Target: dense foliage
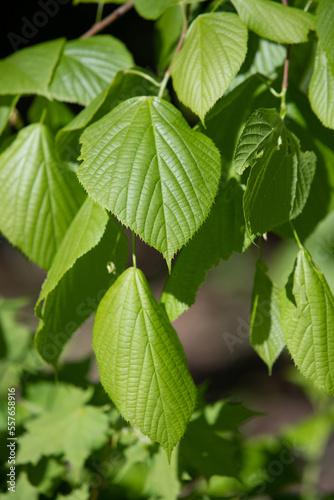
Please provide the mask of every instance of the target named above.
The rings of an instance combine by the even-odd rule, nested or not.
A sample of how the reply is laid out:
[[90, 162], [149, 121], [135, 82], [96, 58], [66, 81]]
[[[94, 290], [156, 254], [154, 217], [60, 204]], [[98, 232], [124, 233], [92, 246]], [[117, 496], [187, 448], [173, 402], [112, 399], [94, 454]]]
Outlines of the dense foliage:
[[[252, 412], [224, 401], [209, 407], [199, 401], [184, 352], [171, 322], [195, 302], [196, 294], [209, 269], [254, 244], [259, 247], [251, 307], [250, 338], [254, 348], [270, 370], [285, 346], [303, 376], [320, 390], [334, 395], [334, 299], [327, 281], [304, 242], [333, 208], [334, 78], [334, 6], [332, 0], [281, 2], [270, 0], [192, 1], [162, 0], [136, 0], [132, 2], [119, 1], [118, 16], [134, 7], [140, 17], [155, 21], [157, 38], [157, 75], [135, 65], [133, 57], [121, 40], [100, 32], [99, 22], [79, 40], [59, 39], [21, 49], [0, 62], [0, 232], [25, 255], [48, 272], [34, 311], [40, 320], [34, 345], [41, 358], [58, 370], [61, 351], [78, 327], [96, 310], [93, 341], [101, 382], [116, 408], [97, 404], [105, 400], [97, 388], [92, 405], [93, 390], [39, 381], [26, 390], [19, 414], [25, 430], [19, 442], [18, 464], [32, 464], [20, 474], [17, 489], [31, 492], [30, 497], [53, 495], [59, 478], [65, 478], [73, 492], [67, 498], [89, 498], [90, 479], [85, 480], [85, 462], [103, 449], [116, 454], [111, 477], [119, 486], [134, 464], [146, 463], [140, 495], [150, 498], [176, 498], [182, 480], [205, 478], [206, 482], [191, 483], [190, 495], [214, 495], [212, 488], [230, 498], [249, 498], [268, 482], [265, 477], [247, 483], [252, 471], [243, 471], [239, 454], [256, 454], [263, 465], [265, 454], [274, 457], [282, 452], [280, 441], [242, 445], [237, 426], [251, 416]], [[262, 239], [270, 231], [298, 243], [299, 250], [288, 281], [282, 290], [272, 280], [262, 256]], [[170, 273], [158, 304], [136, 259], [135, 235], [162, 254]], [[3, 302], [1, 319], [3, 342], [9, 354], [5, 374], [18, 359], [20, 369], [29, 371], [28, 333], [24, 331], [18, 346], [8, 335], [8, 322], [14, 323], [15, 304]], [[333, 407], [325, 395], [326, 409], [316, 417], [323, 419], [323, 433], [313, 454], [321, 454], [332, 427]], [[23, 127], [17, 109], [21, 96], [36, 96], [27, 114], [28, 125]], [[285, 465], [290, 478], [264, 491], [275, 496], [279, 488], [296, 480], [295, 459]], [[128, 244], [124, 229], [132, 230], [132, 267], [128, 267]], [[81, 110], [75, 117], [70, 104], [81, 105]], [[168, 486], [155, 483], [158, 472]], [[125, 427], [120, 415], [137, 430]], [[299, 430], [302, 443], [308, 431]], [[71, 464], [70, 472], [65, 470], [64, 459]], [[214, 485], [211, 476], [221, 477]]]

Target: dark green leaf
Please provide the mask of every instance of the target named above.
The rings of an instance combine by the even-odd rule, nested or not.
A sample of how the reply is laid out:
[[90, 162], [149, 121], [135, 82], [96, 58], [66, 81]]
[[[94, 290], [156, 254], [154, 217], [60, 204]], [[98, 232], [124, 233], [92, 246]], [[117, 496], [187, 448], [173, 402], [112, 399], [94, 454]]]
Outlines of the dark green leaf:
[[2, 134], [9, 120], [11, 114], [18, 100], [18, 96], [14, 96], [14, 98], [11, 94], [10, 96], [0, 96], [0, 135]]
[[173, 321], [195, 302], [197, 292], [201, 284], [205, 281], [207, 271], [213, 267], [218, 265], [221, 259], [228, 260], [233, 251], [241, 253], [244, 247], [245, 236], [244, 231], [245, 225], [242, 208], [243, 189], [236, 179], [231, 178], [220, 190], [211, 212], [207, 220], [193, 238], [181, 251], [173, 267], [172, 272], [166, 282], [162, 295], [161, 300], [171, 321]]
[[313, 73], [309, 88], [309, 98], [313, 110], [323, 124], [327, 127], [334, 129], [334, 61], [332, 62], [327, 56], [326, 52], [322, 49], [321, 44], [318, 44]]

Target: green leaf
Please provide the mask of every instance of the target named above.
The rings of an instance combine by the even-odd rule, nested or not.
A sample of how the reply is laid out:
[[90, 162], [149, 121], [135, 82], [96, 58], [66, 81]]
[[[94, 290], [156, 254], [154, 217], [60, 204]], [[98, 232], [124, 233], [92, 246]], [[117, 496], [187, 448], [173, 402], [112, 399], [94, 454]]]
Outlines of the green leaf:
[[196, 389], [188, 370], [186, 358], [181, 344], [164, 311], [155, 300], [143, 274], [139, 269], [130, 268], [121, 275], [102, 300], [96, 315], [93, 336], [93, 345], [98, 364], [102, 384], [122, 415], [132, 426], [137, 427], [152, 440], [161, 443], [170, 460], [171, 452], [183, 435], [195, 405], [196, 399]]
[[232, 13], [214, 13], [199, 15], [190, 27], [181, 50], [173, 60], [171, 70], [175, 90], [180, 101], [197, 114], [203, 123], [205, 115], [214, 104], [224, 93], [238, 72], [245, 58], [247, 50], [247, 29], [237, 15]]
[[181, 1], [179, 0], [135, 0], [135, 7], [139, 15], [147, 19], [154, 20], [158, 18], [168, 8], [173, 5], [175, 5]]
[[48, 96], [49, 92], [48, 87], [65, 42], [64, 38], [52, 41], [47, 42], [31, 47], [25, 48], [11, 55], [0, 62], [0, 72], [1, 76], [0, 87], [0, 95], [6, 94], [10, 95], [17, 94], [38, 94]]
[[169, 64], [175, 51], [179, 39], [181, 35], [183, 23], [183, 16], [181, 7], [179, 5], [168, 8], [156, 23], [155, 26], [155, 39], [156, 55], [158, 62], [158, 67], [160, 72], [165, 71]]
[[129, 227], [147, 243], [153, 246], [163, 254], [169, 267], [174, 254], [191, 238], [207, 217], [217, 191], [220, 174], [220, 162], [219, 153], [211, 141], [202, 134], [192, 131], [180, 112], [173, 106], [165, 101], [154, 97], [131, 98], [122, 103], [102, 119], [86, 129], [82, 136], [83, 145], [81, 159], [85, 160], [78, 168], [78, 177], [90, 196], [98, 203], [112, 212], [124, 225]]
[[244, 196], [244, 211], [246, 223], [251, 234], [262, 234], [296, 217], [302, 212], [308, 197], [315, 172], [316, 157], [313, 152], [301, 152], [298, 139], [287, 129], [283, 121], [276, 111], [271, 109], [258, 109], [250, 118], [246, 124], [240, 138], [235, 155], [234, 168], [240, 175], [248, 166], [252, 166]]
[[241, 462], [241, 445], [238, 435], [238, 426], [249, 418], [256, 414], [239, 404], [232, 404], [225, 401], [219, 401], [213, 405], [206, 406], [204, 410], [195, 415], [189, 424], [186, 435], [180, 444], [180, 461], [184, 470], [188, 471], [194, 478], [199, 474], [207, 479], [214, 475], [234, 476], [238, 476]]
[[11, 114], [18, 101], [19, 96], [0, 96], [0, 137], [3, 132], [9, 120]]
[[242, 20], [249, 28], [260, 36], [279, 43], [286, 44], [302, 43], [307, 41], [309, 31], [315, 29], [315, 16], [311, 14], [293, 7], [289, 7], [269, 0], [231, 0]]
[[334, 13], [334, 4], [332, 0], [321, 0], [319, 4], [316, 12], [317, 32], [322, 48], [326, 53], [329, 60], [334, 64], [334, 27], [333, 23]]
[[313, 72], [309, 88], [309, 98], [313, 110], [323, 124], [327, 127], [334, 129], [334, 62], [331, 62], [328, 58], [325, 51], [322, 49], [320, 43], [318, 45]]
[[148, 465], [148, 472], [144, 492], [147, 498], [157, 498], [160, 500], [175, 500], [179, 497], [181, 486], [178, 477], [178, 458], [177, 454], [172, 455], [171, 464], [169, 464], [166, 455], [160, 446], [157, 452], [152, 457]]
[[47, 126], [55, 133], [60, 129], [68, 124], [74, 118], [74, 114], [70, 108], [65, 104], [54, 100], [51, 101], [44, 97], [40, 96], [36, 96], [28, 111], [28, 118], [30, 123], [35, 123], [43, 121], [43, 123]]
[[110, 84], [119, 70], [130, 68], [134, 63], [131, 55], [123, 43], [117, 39], [109, 35], [100, 35], [84, 39], [71, 41], [66, 44], [58, 65], [55, 70], [53, 78], [50, 87], [50, 92], [53, 97], [59, 100], [87, 105], [103, 90]]
[[60, 245], [61, 241], [83, 200], [84, 195], [74, 174], [68, 171], [66, 166], [61, 163], [57, 157], [52, 138], [48, 129], [43, 124], [33, 124], [21, 130], [12, 144], [0, 156], [0, 196], [1, 202], [0, 229], [12, 244], [16, 246], [33, 261], [43, 267], [48, 269]]
[[228, 260], [233, 251], [241, 253], [244, 247], [244, 229], [245, 225], [242, 207], [243, 187], [233, 178], [226, 183], [221, 188], [208, 218], [201, 228], [181, 251], [166, 282], [161, 298], [161, 302], [165, 308], [170, 320], [173, 321], [195, 302], [197, 292], [201, 284], [205, 281], [207, 271], [213, 267], [218, 265], [221, 259]]
[[297, 256], [293, 273], [281, 295], [281, 320], [287, 346], [295, 363], [304, 377], [311, 381], [319, 388], [334, 395], [334, 299], [331, 291], [323, 275], [313, 261], [306, 249], [301, 249]]
[[266, 265], [262, 260], [258, 260], [255, 274], [252, 295], [250, 333], [250, 338], [253, 348], [267, 365], [270, 375], [274, 363], [285, 346], [285, 341], [280, 321], [279, 300], [280, 291], [272, 282], [267, 274], [268, 269]]
[[[157, 95], [160, 89], [150, 82], [143, 76], [122, 71], [119, 71], [110, 85], [104, 90], [85, 108], [69, 123], [62, 129], [58, 133], [56, 137], [56, 143], [61, 155], [67, 158], [71, 155], [73, 144], [79, 144], [79, 139], [83, 129], [93, 122], [101, 118], [119, 104], [120, 102], [129, 98], [141, 95]], [[73, 148], [74, 158], [75, 160], [78, 156], [76, 148]], [[134, 68], [144, 73], [148, 73], [141, 68]]]
[[[93, 450], [98, 449], [107, 442], [109, 425], [108, 417], [105, 413], [105, 407], [97, 407], [79, 403], [69, 408], [61, 405], [51, 411], [45, 411], [38, 417], [25, 423], [26, 432], [19, 439], [19, 447], [17, 455], [17, 464], [23, 464], [28, 463], [37, 464], [42, 456], [54, 456], [63, 455], [64, 459], [69, 461], [78, 480], [80, 471], [85, 461]], [[85, 403], [91, 396], [90, 389], [86, 394]], [[74, 393], [80, 389], [73, 388]]]
[[[87, 199], [74, 219], [65, 236], [52, 264], [36, 305], [36, 312], [41, 319], [35, 338], [36, 348], [45, 361], [55, 366], [64, 346], [74, 332], [96, 309], [104, 293], [116, 279], [117, 275], [123, 271], [126, 265], [128, 244], [120, 226], [112, 219], [107, 226], [108, 216], [104, 209], [94, 203], [91, 199]], [[40, 311], [41, 300], [45, 300], [42, 311]], [[112, 273], [108, 273], [107, 265]]]

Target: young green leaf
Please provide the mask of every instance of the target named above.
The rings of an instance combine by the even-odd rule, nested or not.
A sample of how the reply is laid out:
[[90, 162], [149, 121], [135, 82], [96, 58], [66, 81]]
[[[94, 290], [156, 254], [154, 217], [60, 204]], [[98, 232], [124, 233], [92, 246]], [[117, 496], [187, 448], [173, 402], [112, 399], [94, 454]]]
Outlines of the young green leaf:
[[[96, 309], [104, 293], [124, 269], [126, 264], [128, 247], [127, 240], [120, 226], [112, 219], [108, 222], [108, 216], [105, 210], [88, 198], [74, 219], [64, 238], [52, 264], [36, 305], [36, 313], [41, 319], [35, 338], [35, 347], [44, 360], [56, 367], [60, 355], [64, 346], [74, 332]], [[108, 274], [107, 265], [112, 265], [112, 273]], [[40, 305], [42, 300], [45, 300], [42, 310]]]
[[[65, 460], [69, 461], [74, 470], [76, 479], [79, 479], [82, 466], [92, 451], [98, 449], [105, 444], [108, 438], [109, 419], [105, 412], [105, 407], [98, 407], [81, 403], [76, 405], [66, 406], [60, 405], [50, 411], [45, 411], [35, 419], [31, 419], [25, 424], [26, 432], [20, 437], [17, 464], [24, 464], [28, 463], [37, 464], [43, 456], [54, 456], [63, 455]], [[82, 392], [86, 403], [91, 397], [91, 390], [85, 392], [75, 387], [71, 388], [67, 386], [73, 393], [74, 398], [78, 399], [76, 394], [78, 391]]]
[[283, 121], [275, 110], [267, 109], [259, 109], [251, 116], [245, 126], [238, 143], [233, 167], [238, 173], [242, 173], [248, 166], [252, 166], [244, 196], [244, 211], [246, 223], [251, 234], [262, 234], [298, 216], [303, 209], [308, 197], [315, 172], [316, 158], [313, 152], [301, 152], [298, 139], [287, 129]]
[[326, 53], [322, 48], [320, 44], [318, 45], [313, 72], [309, 88], [309, 98], [313, 110], [323, 124], [327, 127], [334, 129], [334, 60], [332, 63], [328, 58]]
[[249, 28], [260, 36], [279, 43], [286, 44], [302, 43], [308, 41], [308, 34], [310, 30], [315, 30], [315, 16], [311, 14], [293, 7], [289, 7], [269, 0], [231, 0], [242, 20]]
[[134, 64], [132, 56], [122, 42], [115, 38], [109, 35], [99, 35], [88, 39], [70, 41], [66, 44], [50, 85], [50, 94], [55, 98], [59, 100], [87, 105], [105, 88], [110, 84], [119, 70], [130, 68]]
[[326, 53], [329, 60], [334, 64], [334, 26], [333, 22], [334, 14], [334, 4], [332, 0], [320, 0], [316, 13], [317, 32], [320, 42], [322, 48]]
[[173, 60], [171, 70], [175, 90], [180, 101], [197, 114], [203, 123], [206, 113], [223, 94], [237, 74], [246, 55], [247, 49], [247, 29], [237, 15], [233, 13], [212, 13], [198, 16], [191, 25], [181, 50]]
[[314, 383], [317, 387], [334, 395], [334, 298], [324, 276], [315, 264], [306, 249], [301, 249], [297, 256], [293, 273], [281, 295], [281, 320], [287, 346], [295, 363], [303, 375]]
[[0, 85], [0, 95], [6, 94], [10, 95], [17, 94], [37, 94], [49, 96], [48, 86], [65, 43], [65, 39], [60, 39], [47, 42], [23, 49], [11, 55], [0, 62], [0, 72], [1, 76]]
[[91, 197], [98, 203], [112, 212], [124, 225], [129, 227], [147, 243], [153, 246], [164, 255], [169, 268], [174, 255], [193, 235], [205, 220], [209, 212], [217, 191], [221, 169], [219, 153], [210, 139], [199, 133], [192, 131], [180, 112], [173, 106], [165, 101], [154, 97], [131, 98], [118, 106], [103, 118], [86, 129], [82, 136], [82, 162], [77, 171], [79, 179]]
[[243, 187], [232, 177], [220, 190], [209, 217], [200, 229], [181, 251], [173, 267], [172, 272], [166, 282], [161, 298], [161, 302], [164, 306], [170, 320], [173, 321], [195, 302], [197, 292], [201, 284], [205, 281], [207, 271], [213, 267], [218, 265], [221, 259], [228, 260], [233, 251], [241, 253], [244, 247], [245, 236], [244, 231], [245, 225], [242, 208]]
[[102, 300], [97, 311], [93, 334], [93, 345], [98, 364], [102, 384], [124, 418], [150, 438], [163, 446], [169, 458], [173, 449], [183, 435], [195, 405], [196, 399], [196, 389], [188, 370], [186, 357], [181, 344], [165, 313], [154, 297], [142, 272], [135, 268], [129, 268], [121, 275]]
[[180, 0], [135, 0], [135, 7], [139, 15], [147, 19], [154, 20], [161, 16], [166, 9], [173, 5], [180, 3]]
[[43, 267], [48, 269], [60, 245], [62, 239], [84, 199], [84, 194], [74, 174], [68, 170], [66, 166], [59, 162], [49, 130], [43, 124], [35, 124], [21, 129], [14, 142], [0, 155], [0, 198], [3, 202], [0, 217], [0, 229], [12, 244], [16, 246], [33, 261]]
[[285, 346], [285, 341], [280, 321], [279, 298], [280, 291], [272, 282], [267, 273], [268, 269], [266, 265], [262, 260], [258, 260], [255, 274], [252, 295], [251, 313], [250, 334], [251, 343], [254, 349], [267, 365], [270, 375], [274, 363]]

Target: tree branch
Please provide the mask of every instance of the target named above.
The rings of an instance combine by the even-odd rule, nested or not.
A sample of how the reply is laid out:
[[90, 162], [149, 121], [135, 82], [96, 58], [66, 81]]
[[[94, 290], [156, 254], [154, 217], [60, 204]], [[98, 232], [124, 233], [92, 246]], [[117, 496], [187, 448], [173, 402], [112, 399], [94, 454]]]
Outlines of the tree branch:
[[89, 30], [80, 37], [81, 39], [85, 39], [90, 37], [102, 31], [108, 26], [114, 22], [120, 17], [133, 8], [134, 4], [134, 0], [130, 0], [116, 9], [108, 16], [99, 22], [95, 23]]

